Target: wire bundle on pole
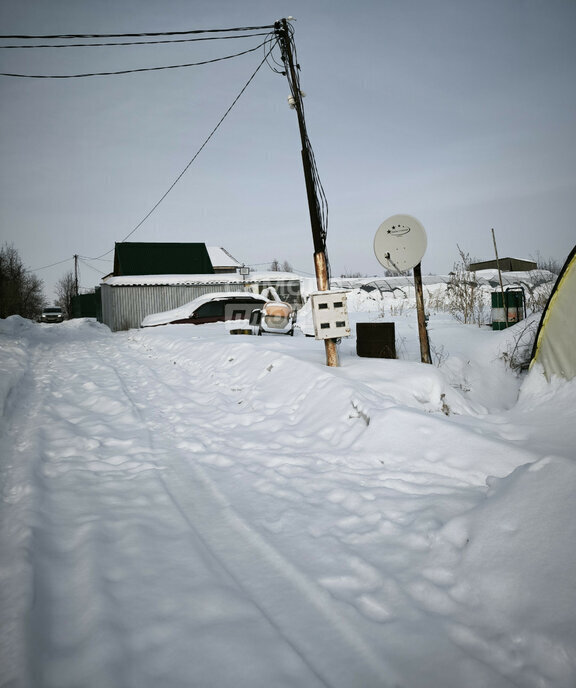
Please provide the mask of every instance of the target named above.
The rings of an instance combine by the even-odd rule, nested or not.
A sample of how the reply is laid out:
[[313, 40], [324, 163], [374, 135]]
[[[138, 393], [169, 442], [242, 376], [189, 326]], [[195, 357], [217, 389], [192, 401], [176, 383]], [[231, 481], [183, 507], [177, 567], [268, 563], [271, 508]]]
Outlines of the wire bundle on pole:
[[[293, 38], [294, 30], [291, 24], [285, 19], [275, 24], [275, 31], [280, 47], [284, 70], [274, 69], [287, 77], [291, 95], [291, 101], [294, 105], [298, 116], [303, 150], [303, 157], [307, 158], [310, 170], [310, 178], [306, 180], [307, 185], [311, 185], [309, 196], [314, 198], [315, 216], [312, 220], [315, 250], [324, 252], [326, 262], [328, 281], [330, 276], [330, 269], [326, 246], [326, 241], [328, 225], [328, 202], [320, 178], [312, 146], [307, 131], [302, 98], [303, 94], [300, 87], [299, 70], [295, 43]], [[290, 68], [291, 62], [295, 65], [295, 69]]]

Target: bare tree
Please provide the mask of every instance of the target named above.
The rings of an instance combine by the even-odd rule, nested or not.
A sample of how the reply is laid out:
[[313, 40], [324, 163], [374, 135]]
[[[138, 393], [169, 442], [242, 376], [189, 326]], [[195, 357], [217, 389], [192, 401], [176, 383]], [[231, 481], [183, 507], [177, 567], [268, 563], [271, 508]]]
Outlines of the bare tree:
[[292, 272], [293, 269], [290, 263], [285, 259], [281, 264], [276, 258], [271, 262], [270, 269], [271, 271], [288, 272]]
[[26, 318], [35, 319], [39, 316], [46, 302], [43, 292], [43, 283], [37, 276], [29, 272], [24, 266], [16, 249], [11, 245], [5, 244], [0, 251], [0, 318], [5, 318], [11, 315], [19, 315]]
[[77, 295], [76, 286], [76, 281], [73, 272], [69, 270], [57, 283], [55, 289], [57, 296], [56, 303], [64, 310], [66, 317], [70, 318], [72, 314], [72, 298]]
[[544, 258], [538, 251], [535, 257], [534, 256], [530, 256], [533, 261], [537, 263], [537, 269], [543, 270], [547, 270], [555, 275], [559, 275], [561, 271], [562, 266], [557, 259], [551, 258]]

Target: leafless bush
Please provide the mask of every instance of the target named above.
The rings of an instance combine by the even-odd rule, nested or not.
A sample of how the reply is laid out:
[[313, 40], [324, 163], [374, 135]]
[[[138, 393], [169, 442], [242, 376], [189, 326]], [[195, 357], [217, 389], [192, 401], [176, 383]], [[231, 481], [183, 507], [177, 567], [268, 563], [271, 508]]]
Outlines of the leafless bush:
[[538, 270], [546, 270], [558, 276], [560, 274], [562, 266], [560, 262], [554, 258], [544, 258], [538, 251], [536, 256], [531, 256], [531, 259], [536, 262]]
[[457, 246], [460, 258], [454, 265], [447, 286], [447, 302], [448, 310], [457, 321], [464, 323], [475, 323], [479, 325], [484, 324], [486, 317], [485, 313], [486, 307], [483, 291], [476, 278], [475, 272], [469, 271], [467, 267], [470, 263], [470, 255]]
[[510, 368], [519, 372], [528, 368], [539, 322], [539, 318], [537, 316], [530, 317], [514, 326], [514, 336], [505, 351], [502, 352], [501, 357]]
[[425, 307], [427, 311], [432, 311], [436, 313], [448, 310], [446, 300], [446, 293], [443, 288], [434, 290], [426, 289]]
[[542, 312], [545, 308], [554, 287], [555, 279], [550, 280], [546, 276], [542, 276], [531, 272], [531, 279], [530, 284], [522, 283], [526, 294], [526, 308], [532, 312]]
[[430, 348], [431, 356], [433, 364], [437, 367], [441, 367], [444, 362], [446, 361], [449, 355], [443, 344], [438, 347], [431, 343]]
[[403, 315], [405, 302], [403, 301], [398, 302], [400, 303], [390, 305], [390, 315], [393, 316], [398, 316]]

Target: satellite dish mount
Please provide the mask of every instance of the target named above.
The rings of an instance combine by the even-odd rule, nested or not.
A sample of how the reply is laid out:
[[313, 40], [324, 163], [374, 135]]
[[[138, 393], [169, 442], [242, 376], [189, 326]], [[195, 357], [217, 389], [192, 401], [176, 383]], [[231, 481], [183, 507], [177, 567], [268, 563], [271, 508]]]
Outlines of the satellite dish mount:
[[431, 360], [424, 308], [421, 268], [421, 260], [426, 250], [427, 244], [426, 232], [420, 222], [412, 216], [399, 214], [390, 217], [381, 224], [376, 233], [374, 240], [374, 252], [377, 259], [386, 270], [398, 274], [413, 269], [415, 288], [421, 355], [422, 362], [431, 364]]

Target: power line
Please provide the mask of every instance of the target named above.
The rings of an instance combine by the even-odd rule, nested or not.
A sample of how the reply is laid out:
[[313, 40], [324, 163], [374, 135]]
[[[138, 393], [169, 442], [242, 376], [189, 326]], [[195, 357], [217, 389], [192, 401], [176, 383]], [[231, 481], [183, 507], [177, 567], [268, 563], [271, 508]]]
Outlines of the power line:
[[103, 43], [79, 43], [57, 44], [21, 45], [0, 45], [0, 49], [25, 49], [48, 48], [92, 47], [125, 46], [169, 44], [221, 40], [226, 40], [244, 38], [248, 38], [269, 35], [263, 32], [261, 33], [244, 34], [227, 36], [213, 36], [201, 38], [171, 39], [152, 41], [109, 42]]
[[111, 259], [91, 258], [87, 256], [79, 256], [80, 259], [88, 260], [90, 261], [99, 260], [102, 262], [108, 262], [106, 263], [112, 262], [112, 259]]
[[62, 260], [48, 265], [29, 270], [27, 271], [31, 272], [35, 272], [53, 267], [69, 261], [73, 260], [73, 256], [70, 257]]
[[141, 37], [164, 36], [186, 35], [208, 33], [229, 33], [239, 31], [253, 31], [275, 29], [274, 25], [263, 25], [265, 26], [243, 27], [239, 27], [223, 29], [192, 30], [182, 31], [160, 32], [123, 33], [101, 34], [67, 34], [45, 35], [0, 35], [0, 39], [36, 40], [41, 39], [65, 39], [118, 38], [132, 38]]
[[[274, 48], [277, 42], [275, 41], [265, 54], [262, 60], [224, 114], [195, 154], [161, 197], [151, 209], [125, 237], [121, 241], [125, 241], [137, 231], [144, 222], [148, 219], [164, 200], [184, 175], [206, 145], [216, 132], [255, 77], [258, 72], [267, 60], [270, 53]], [[95, 260], [102, 258], [112, 252], [115, 249], [111, 249], [92, 260]]]
[[62, 79], [117, 75], [141, 72], [158, 71], [162, 70], [182, 68], [203, 65], [231, 59], [253, 52], [265, 45], [266, 40], [256, 47], [234, 54], [218, 58], [192, 63], [146, 68], [142, 68], [114, 71], [110, 72], [86, 73], [67, 75], [36, 75], [12, 73], [0, 73], [1, 76], [20, 78], [41, 79]]
[[79, 261], [84, 265], [94, 271], [101, 275], [105, 275], [106, 273], [92, 266], [80, 257], [79, 256]]

